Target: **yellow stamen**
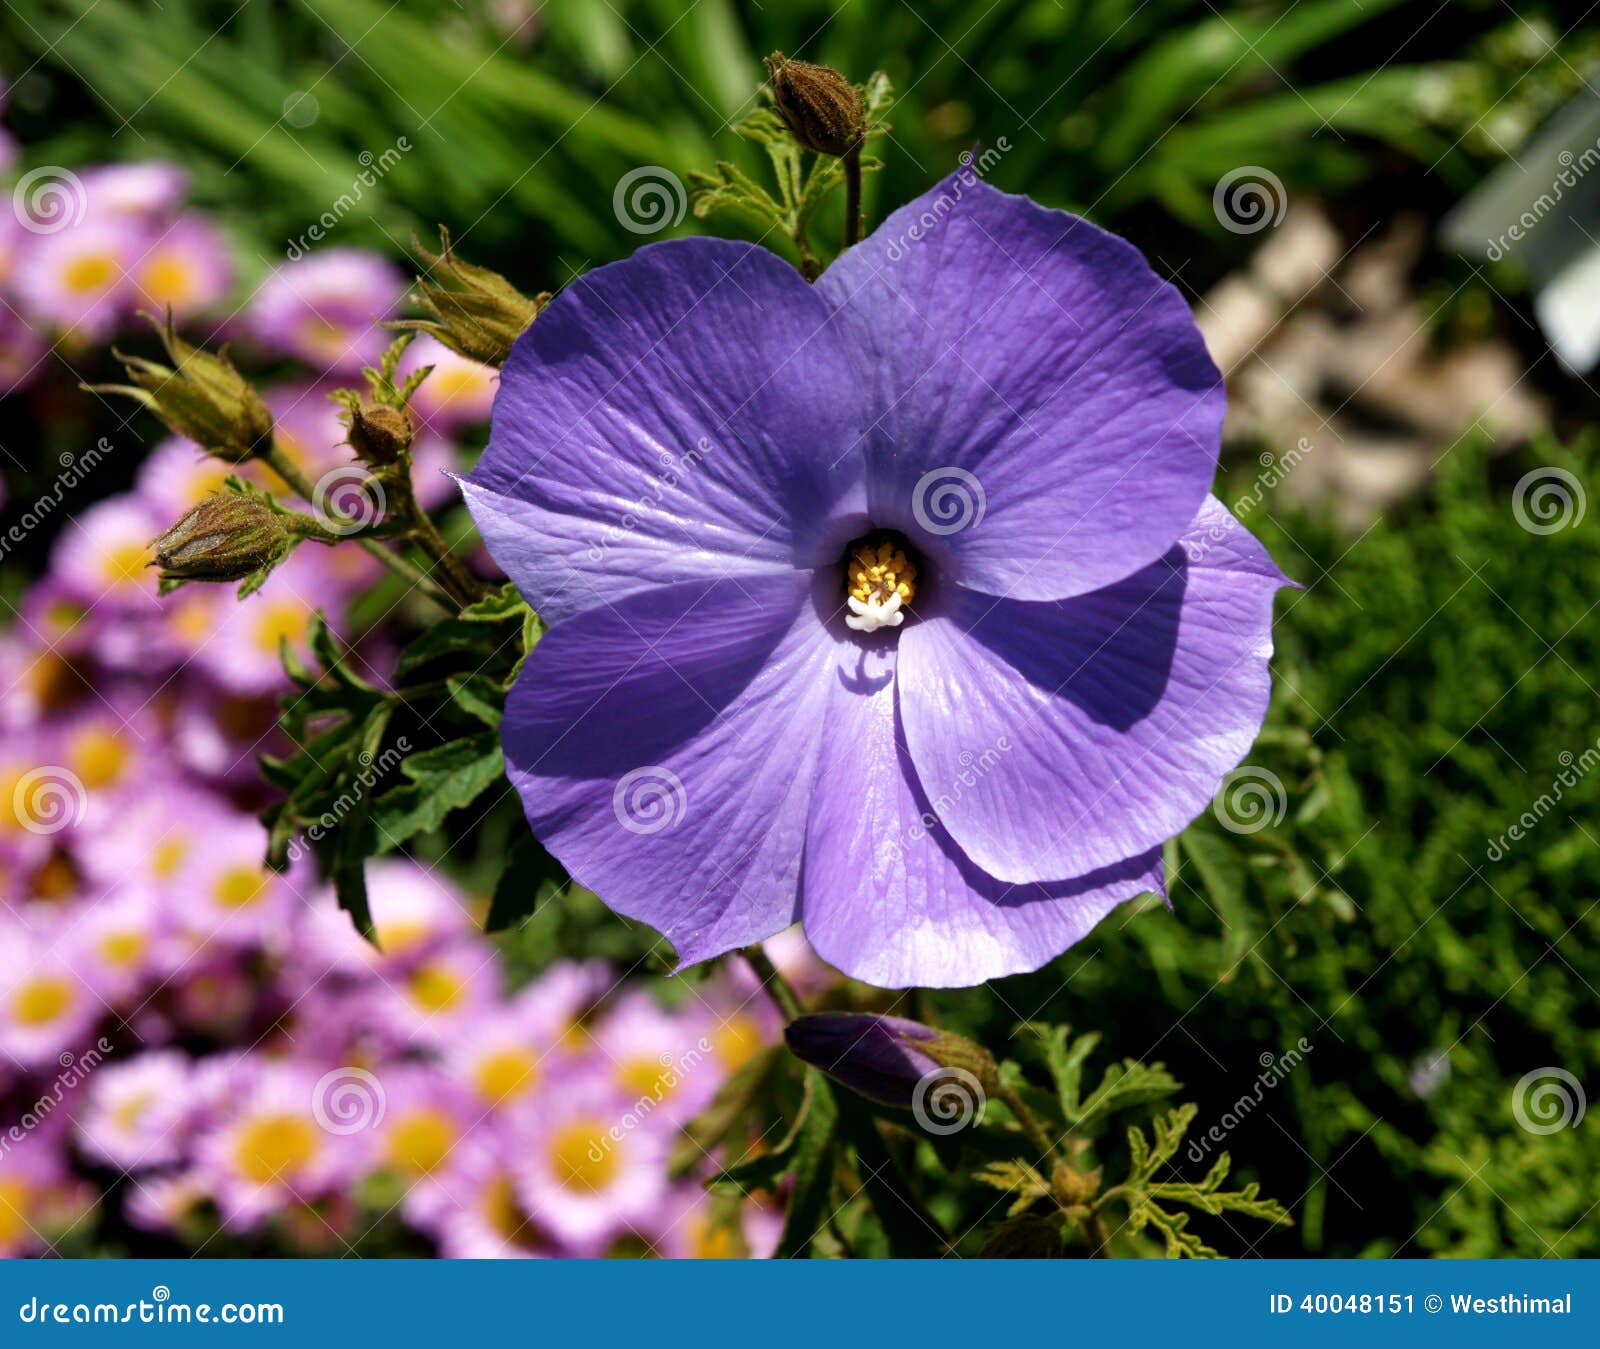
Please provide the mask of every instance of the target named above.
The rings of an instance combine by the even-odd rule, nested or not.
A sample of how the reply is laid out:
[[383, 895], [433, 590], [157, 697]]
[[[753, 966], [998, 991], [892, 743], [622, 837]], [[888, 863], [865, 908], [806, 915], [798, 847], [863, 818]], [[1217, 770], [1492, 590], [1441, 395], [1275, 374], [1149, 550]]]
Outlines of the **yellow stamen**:
[[848, 595], [866, 603], [884, 603], [897, 594], [904, 604], [909, 604], [915, 597], [916, 569], [902, 548], [891, 542], [884, 542], [878, 545], [866, 544], [858, 547], [852, 555], [848, 570]]

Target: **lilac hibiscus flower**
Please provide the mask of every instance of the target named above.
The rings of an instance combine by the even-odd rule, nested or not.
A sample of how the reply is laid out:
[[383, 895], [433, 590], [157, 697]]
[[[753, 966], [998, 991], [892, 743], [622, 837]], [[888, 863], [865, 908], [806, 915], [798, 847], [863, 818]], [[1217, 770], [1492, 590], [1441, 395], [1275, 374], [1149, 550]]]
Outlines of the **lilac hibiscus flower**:
[[576, 281], [516, 344], [502, 374], [488, 450], [463, 490], [491, 553], [550, 624], [510, 697], [503, 732], [508, 768], [534, 831], [584, 885], [667, 934], [686, 964], [771, 936], [798, 918], [819, 955], [845, 972], [882, 986], [958, 986], [1042, 966], [1123, 901], [1162, 888], [1161, 845], [1198, 814], [1251, 745], [1268, 705], [1272, 599], [1285, 578], [1210, 492], [1226, 398], [1187, 306], [1130, 245], [1082, 220], [991, 189], [966, 172], [900, 210], [811, 285], [768, 250], [704, 238], [658, 244]]

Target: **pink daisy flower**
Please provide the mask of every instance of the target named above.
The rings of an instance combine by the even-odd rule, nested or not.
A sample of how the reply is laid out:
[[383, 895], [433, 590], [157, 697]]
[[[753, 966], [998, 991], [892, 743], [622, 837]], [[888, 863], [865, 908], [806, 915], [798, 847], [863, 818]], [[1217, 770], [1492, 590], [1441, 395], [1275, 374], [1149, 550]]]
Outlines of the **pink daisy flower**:
[[25, 260], [17, 268], [11, 283], [25, 313], [50, 323], [75, 342], [100, 342], [113, 333], [134, 295], [134, 273], [147, 242], [141, 229], [115, 217], [92, 215], [73, 227], [35, 237], [26, 247]]
[[139, 306], [161, 315], [169, 309], [179, 317], [212, 308], [230, 291], [234, 274], [229, 251], [221, 232], [209, 219], [195, 215], [186, 215], [162, 229], [139, 258], [133, 270], [133, 285]]
[[192, 1060], [177, 1050], [157, 1050], [99, 1068], [90, 1081], [86, 1107], [76, 1122], [79, 1144], [89, 1156], [124, 1172], [136, 1172], [178, 1163], [184, 1154], [192, 1113]]
[[603, 1250], [610, 1240], [644, 1223], [665, 1195], [669, 1134], [645, 1126], [630, 1112], [632, 1103], [601, 1075], [581, 1073], [538, 1095], [518, 1122], [512, 1154], [521, 1204], [537, 1226], [565, 1242], [584, 1249]]
[[249, 314], [252, 331], [263, 343], [300, 358], [319, 371], [354, 371], [365, 365], [375, 365], [390, 338], [377, 324], [393, 314], [406, 284], [399, 270], [381, 255], [337, 246], [282, 265], [262, 284]]

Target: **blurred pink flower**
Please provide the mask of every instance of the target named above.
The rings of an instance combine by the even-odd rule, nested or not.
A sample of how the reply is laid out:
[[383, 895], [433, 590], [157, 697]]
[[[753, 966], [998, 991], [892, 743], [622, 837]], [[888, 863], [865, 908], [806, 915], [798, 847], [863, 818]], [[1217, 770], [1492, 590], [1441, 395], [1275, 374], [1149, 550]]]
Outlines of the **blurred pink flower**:
[[380, 255], [346, 247], [333, 247], [279, 266], [262, 285], [248, 314], [253, 334], [263, 343], [304, 360], [317, 371], [351, 372], [376, 363], [390, 338], [377, 324], [393, 314], [406, 284], [396, 265]]

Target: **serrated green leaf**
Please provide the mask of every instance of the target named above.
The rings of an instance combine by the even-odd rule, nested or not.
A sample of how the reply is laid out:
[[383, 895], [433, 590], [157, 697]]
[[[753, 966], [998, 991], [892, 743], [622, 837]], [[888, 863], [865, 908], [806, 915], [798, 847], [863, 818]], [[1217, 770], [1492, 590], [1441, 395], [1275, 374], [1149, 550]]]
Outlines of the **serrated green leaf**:
[[392, 789], [378, 798], [371, 809], [377, 854], [384, 853], [418, 834], [438, 828], [449, 814], [468, 805], [503, 779], [503, 759], [497, 736], [485, 732], [409, 756], [401, 765], [412, 785]]

